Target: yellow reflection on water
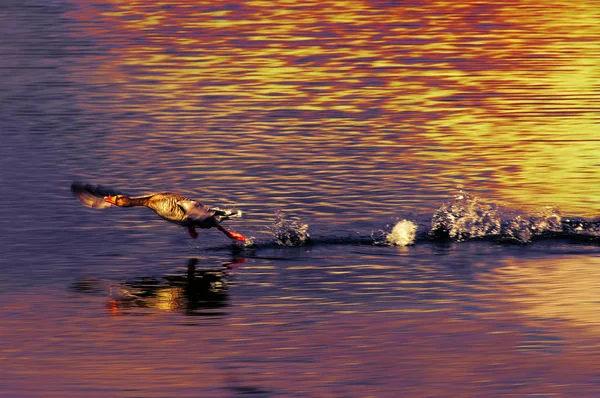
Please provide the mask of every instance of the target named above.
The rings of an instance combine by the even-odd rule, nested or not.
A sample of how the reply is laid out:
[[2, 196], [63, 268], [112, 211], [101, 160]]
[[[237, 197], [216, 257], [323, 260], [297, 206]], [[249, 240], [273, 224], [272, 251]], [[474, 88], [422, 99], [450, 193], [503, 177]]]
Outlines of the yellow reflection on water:
[[[425, 166], [437, 168], [437, 172], [423, 177], [423, 183], [446, 188], [461, 183], [523, 205], [550, 204], [589, 216], [600, 211], [600, 184], [589, 183], [600, 179], [596, 154], [600, 146], [600, 67], [597, 55], [600, 51], [600, 10], [593, 0], [539, 2], [527, 0], [490, 4], [473, 1], [454, 3], [440, 1], [385, 5], [363, 1], [235, 2], [222, 5], [211, 2], [109, 2], [109, 6], [100, 7], [92, 0], [81, 0], [69, 16], [81, 23], [81, 34], [93, 37], [107, 51], [99, 55], [91, 54], [73, 66], [73, 79], [94, 84], [101, 92], [80, 93], [80, 106], [110, 112], [135, 111], [167, 126], [177, 122], [186, 125], [183, 131], [157, 131], [164, 136], [189, 136], [216, 130], [238, 128], [237, 138], [256, 143], [256, 137], [278, 143], [252, 152], [259, 157], [266, 152], [287, 156], [290, 145], [299, 145], [293, 130], [310, 129], [319, 143], [304, 141], [299, 144], [305, 157], [316, 152], [330, 163], [346, 164], [339, 151], [325, 153], [319, 144], [325, 140], [370, 147], [394, 148], [391, 154], [372, 161], [380, 174], [401, 158], [418, 174]], [[178, 148], [184, 156], [198, 156], [198, 148], [188, 144]], [[148, 158], [148, 148], [130, 148], [130, 157]], [[217, 152], [219, 141], [207, 141], [207, 152]]]
[[516, 311], [534, 321], [543, 320], [568, 321], [570, 325], [580, 326], [585, 328], [594, 334], [600, 333], [600, 321], [598, 317], [600, 290], [600, 257], [568, 257], [547, 259], [541, 264], [539, 260], [525, 261], [521, 260], [512, 261], [498, 271], [505, 282], [500, 284], [507, 300], [516, 304]]

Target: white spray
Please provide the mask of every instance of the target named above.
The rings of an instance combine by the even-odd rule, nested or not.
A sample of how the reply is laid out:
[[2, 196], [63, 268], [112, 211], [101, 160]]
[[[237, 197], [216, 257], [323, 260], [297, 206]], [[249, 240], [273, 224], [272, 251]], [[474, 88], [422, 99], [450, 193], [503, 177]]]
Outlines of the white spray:
[[407, 220], [401, 220], [395, 224], [391, 232], [386, 235], [386, 242], [391, 245], [402, 246], [407, 246], [413, 244], [416, 238], [417, 226], [414, 222]]

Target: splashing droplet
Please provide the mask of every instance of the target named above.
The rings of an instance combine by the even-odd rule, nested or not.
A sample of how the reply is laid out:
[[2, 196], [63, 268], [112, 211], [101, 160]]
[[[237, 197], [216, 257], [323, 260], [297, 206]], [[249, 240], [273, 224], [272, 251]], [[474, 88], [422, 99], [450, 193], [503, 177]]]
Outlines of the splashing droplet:
[[300, 221], [300, 220], [288, 218], [284, 212], [278, 211], [276, 214], [276, 218], [273, 227], [269, 228], [275, 239], [275, 243], [282, 246], [300, 246], [308, 244], [310, 241], [310, 234], [308, 233], [309, 225]]
[[416, 238], [417, 226], [414, 222], [407, 220], [402, 220], [395, 224], [391, 232], [386, 235], [386, 242], [391, 245], [402, 246], [407, 246], [413, 244]]
[[499, 236], [501, 232], [501, 215], [499, 210], [495, 204], [486, 202], [476, 196], [472, 196], [462, 190], [452, 201], [443, 205], [434, 213], [432, 221], [432, 226], [429, 234], [432, 239], [451, 239], [457, 241], [463, 241], [471, 239], [484, 238], [495, 236]]

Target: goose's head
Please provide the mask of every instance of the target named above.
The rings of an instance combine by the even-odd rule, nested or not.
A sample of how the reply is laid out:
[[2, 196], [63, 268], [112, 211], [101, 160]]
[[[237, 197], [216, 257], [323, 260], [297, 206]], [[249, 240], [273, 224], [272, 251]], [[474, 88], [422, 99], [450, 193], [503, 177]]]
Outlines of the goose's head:
[[106, 196], [104, 197], [104, 201], [109, 203], [115, 206], [123, 207], [127, 207], [131, 206], [131, 201], [129, 197], [124, 195], [117, 195], [113, 196]]

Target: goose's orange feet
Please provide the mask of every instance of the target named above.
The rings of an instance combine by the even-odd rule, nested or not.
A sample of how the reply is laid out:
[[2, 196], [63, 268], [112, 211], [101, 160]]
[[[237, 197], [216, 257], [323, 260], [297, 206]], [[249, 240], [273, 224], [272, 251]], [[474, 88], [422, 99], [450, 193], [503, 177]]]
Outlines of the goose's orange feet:
[[222, 232], [228, 237], [231, 239], [241, 241], [246, 241], [246, 238], [241, 234], [234, 231], [229, 231], [220, 225], [217, 225], [217, 228]]
[[235, 240], [242, 241], [246, 241], [246, 237], [241, 234], [234, 231], [229, 231], [230, 235], [230, 238]]

